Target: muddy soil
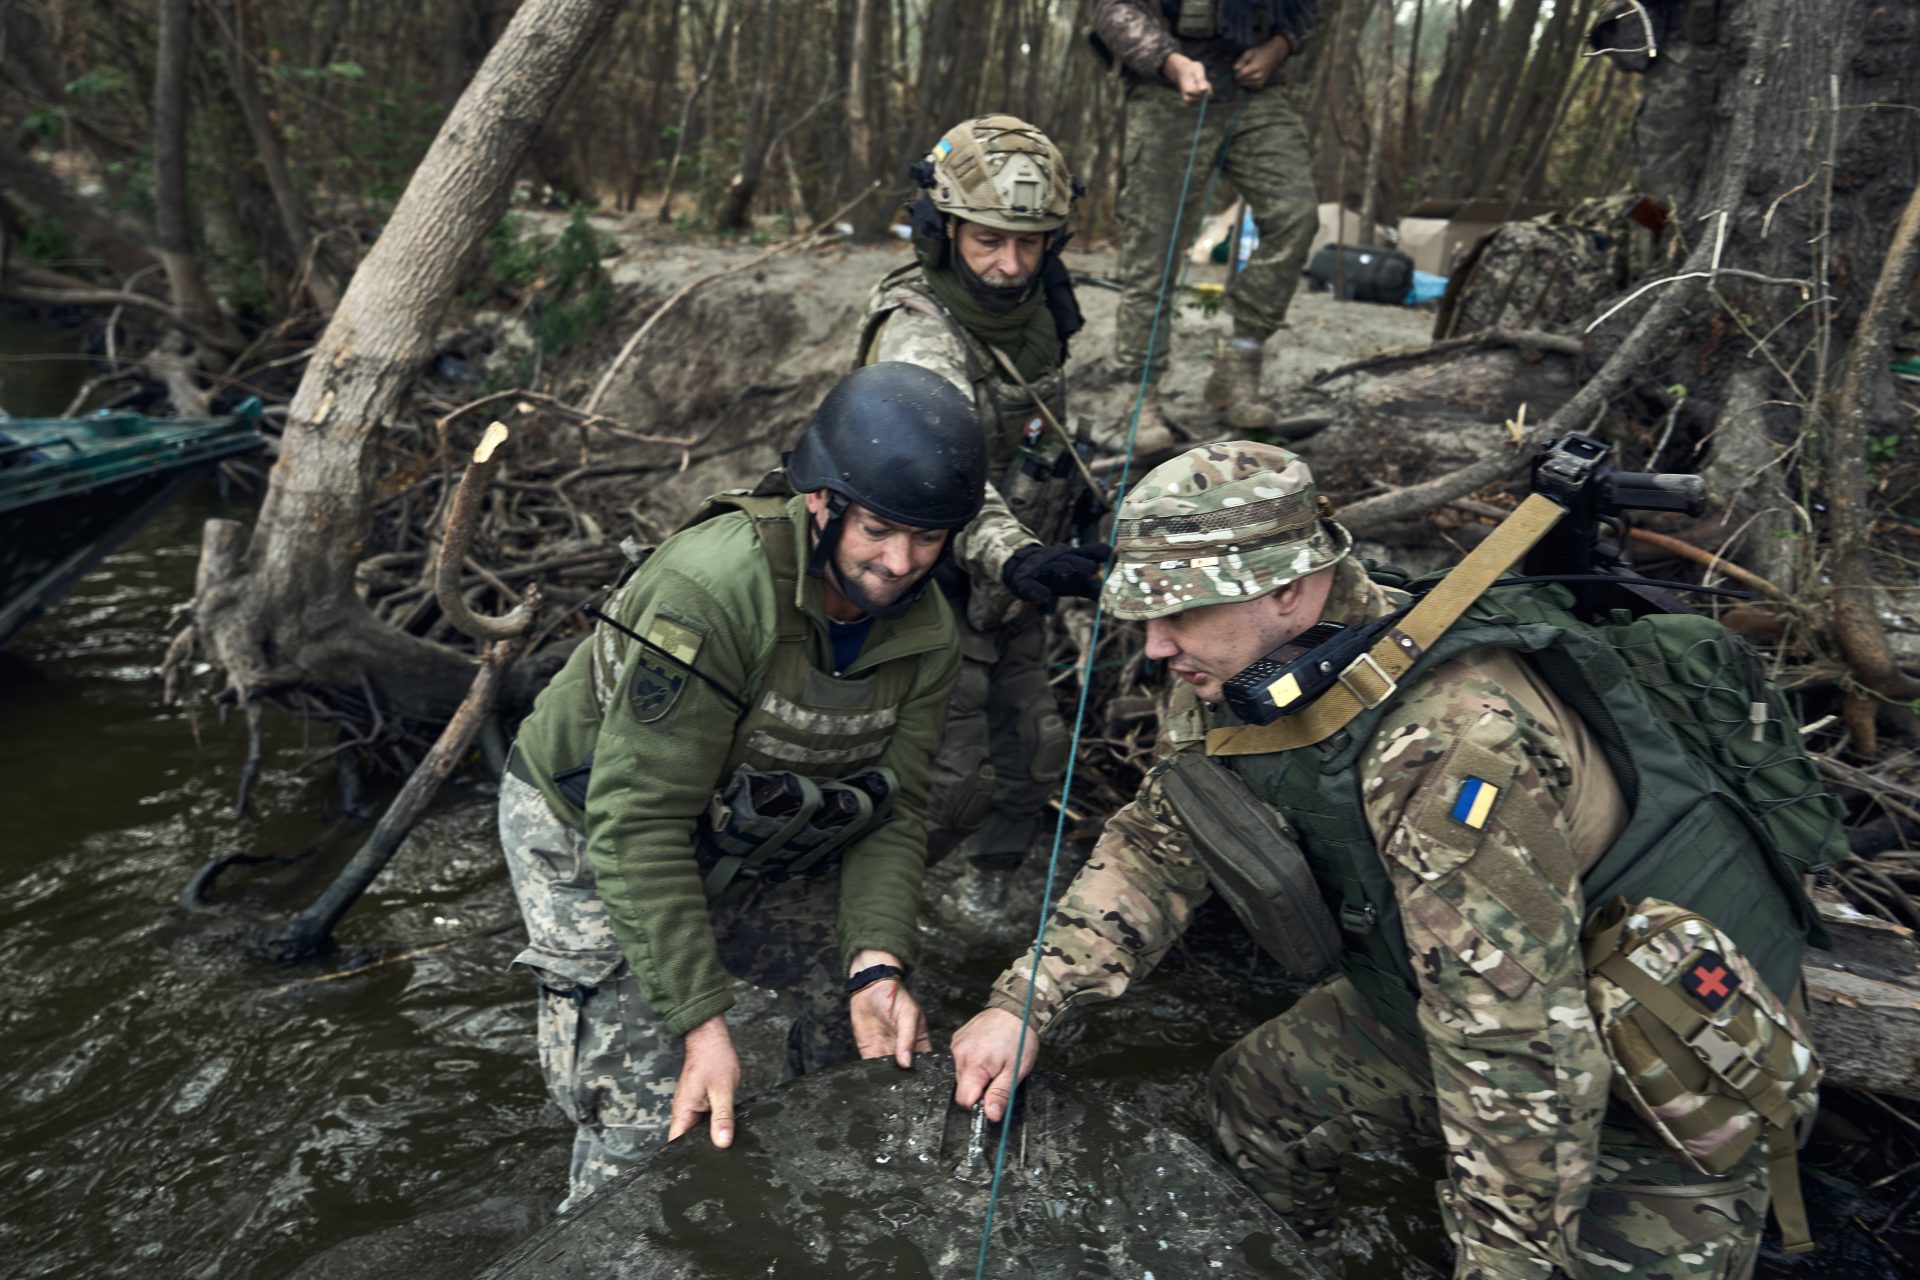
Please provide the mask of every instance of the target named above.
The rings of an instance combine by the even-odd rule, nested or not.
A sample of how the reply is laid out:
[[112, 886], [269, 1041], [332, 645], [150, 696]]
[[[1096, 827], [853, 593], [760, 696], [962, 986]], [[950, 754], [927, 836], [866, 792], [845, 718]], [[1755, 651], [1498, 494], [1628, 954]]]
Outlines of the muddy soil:
[[[650, 497], [670, 522], [704, 496], [775, 465], [831, 382], [848, 370], [872, 286], [886, 272], [911, 259], [904, 242], [869, 246], [840, 243], [789, 254], [702, 287], [673, 307], [627, 364], [599, 406], [602, 413], [645, 431], [711, 433], [705, 457], [651, 488]], [[570, 403], [582, 403], [616, 351], [660, 302], [691, 279], [747, 263], [771, 246], [725, 246], [663, 232], [645, 219], [595, 217], [596, 226], [620, 242], [621, 254], [605, 263], [621, 301], [601, 333], [565, 361], [553, 392]], [[1281, 414], [1288, 414], [1291, 391], [1322, 370], [1385, 350], [1425, 344], [1433, 322], [1429, 310], [1349, 302], [1307, 292], [1302, 283], [1288, 329], [1271, 341], [1264, 382]], [[1124, 424], [1137, 388], [1117, 376], [1110, 355], [1118, 292], [1097, 282], [1112, 280], [1115, 258], [1110, 248], [1068, 248], [1067, 263], [1083, 280], [1078, 295], [1088, 326], [1072, 342], [1070, 411], [1099, 437]], [[1232, 329], [1229, 318], [1189, 288], [1178, 290], [1172, 316], [1172, 356], [1162, 381], [1168, 417], [1198, 440], [1218, 438], [1228, 429], [1200, 398], [1215, 347]], [[496, 361], [518, 355], [524, 332], [500, 315], [479, 321], [499, 336]], [[1184, 284], [1224, 281], [1225, 267], [1186, 267]]]

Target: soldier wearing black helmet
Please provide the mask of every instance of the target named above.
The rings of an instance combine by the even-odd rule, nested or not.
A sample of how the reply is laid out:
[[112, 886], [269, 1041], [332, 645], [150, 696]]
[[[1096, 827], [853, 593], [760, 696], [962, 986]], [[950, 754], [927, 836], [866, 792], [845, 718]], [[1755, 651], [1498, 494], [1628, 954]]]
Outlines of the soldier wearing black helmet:
[[949, 382], [921, 368], [890, 362], [855, 371], [830, 392], [780, 472], [756, 488], [713, 497], [614, 593], [596, 629], [541, 695], [517, 739], [500, 795], [500, 835], [531, 943], [516, 960], [539, 979], [539, 1053], [551, 1096], [576, 1126], [569, 1206], [660, 1144], [708, 1119], [716, 1146], [731, 1143], [740, 1068], [725, 1022], [737, 978], [797, 996], [806, 1012], [789, 1041], [805, 1070], [838, 1057], [894, 1055], [903, 1066], [928, 1045], [925, 1018], [904, 983], [913, 964], [931, 764], [959, 664], [958, 628], [943, 594], [926, 589], [928, 574], [981, 505], [987, 460], [973, 407]]

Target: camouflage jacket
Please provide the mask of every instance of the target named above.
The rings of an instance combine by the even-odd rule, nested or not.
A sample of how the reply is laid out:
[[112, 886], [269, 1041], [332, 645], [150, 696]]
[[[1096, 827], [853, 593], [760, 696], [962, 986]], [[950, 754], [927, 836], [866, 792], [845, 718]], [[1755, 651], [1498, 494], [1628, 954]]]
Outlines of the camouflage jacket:
[[[1094, 0], [1092, 17], [1093, 35], [1123, 67], [1129, 82], [1169, 85], [1160, 70], [1169, 54], [1179, 52], [1200, 62], [1206, 69], [1217, 99], [1228, 102], [1241, 90], [1234, 80], [1233, 64], [1245, 47], [1223, 38], [1184, 39], [1174, 34], [1158, 0]], [[1311, 24], [1286, 33], [1296, 54], [1312, 33]], [[1277, 75], [1271, 83], [1280, 83]]]
[[[1402, 694], [1367, 748], [1362, 765], [1364, 817], [1393, 881], [1420, 989], [1419, 1017], [1448, 1151], [1452, 1197], [1462, 1231], [1460, 1276], [1545, 1278], [1553, 1267], [1582, 1275], [1570, 1249], [1590, 1186], [1609, 1081], [1608, 1061], [1587, 1007], [1579, 933], [1585, 907], [1577, 875], [1610, 844], [1624, 821], [1618, 790], [1587, 728], [1510, 653], [1482, 649], [1443, 665], [1423, 684]], [[1071, 1004], [1115, 997], [1159, 963], [1210, 891], [1204, 871], [1159, 787], [1156, 768], [1134, 801], [1111, 818], [1091, 857], [1053, 909], [1044, 941], [1031, 1021], [1041, 1030]], [[1446, 765], [1451, 744], [1466, 738], [1514, 766], [1511, 788], [1475, 840], [1503, 858], [1467, 857], [1462, 840], [1431, 815], [1456, 801]], [[1024, 958], [998, 978], [990, 1004], [1019, 1016], [1026, 1000], [1030, 960]], [[1351, 623], [1384, 611], [1386, 595], [1369, 583], [1324, 616]], [[1508, 909], [1514, 876], [1492, 881], [1495, 866], [1525, 868], [1526, 926]], [[1553, 848], [1523, 848], [1516, 829]]]
[[[1026, 401], [1025, 395], [999, 373], [983, 343], [970, 342], [956, 322], [927, 313], [939, 303], [921, 284], [917, 265], [892, 271], [878, 283], [870, 299], [859, 364], [896, 360], [926, 368], [948, 379], [977, 403], [988, 438], [990, 476], [981, 513], [954, 538], [954, 560], [972, 579], [967, 608], [967, 623], [982, 630], [1006, 623], [1027, 607], [1003, 586], [1002, 572], [1008, 560], [1021, 549], [1058, 539], [1065, 533], [1063, 520], [1080, 483], [1076, 475], [1062, 476], [1061, 492], [1031, 510], [1044, 527], [1035, 528], [1012, 511], [1000, 483], [1019, 441], [1003, 439], [999, 399]], [[1031, 384], [1044, 395], [1052, 391], [1054, 413], [1065, 423], [1064, 371], [1057, 368]], [[1050, 429], [1037, 437], [1044, 448], [1055, 443]]]
[[[673, 653], [699, 673], [691, 678], [612, 626], [600, 625], [541, 693], [519, 734], [515, 749], [557, 816], [584, 832], [600, 895], [649, 1006], [678, 1035], [732, 1005], [730, 985], [719, 961], [694, 848], [695, 826], [726, 774], [741, 709], [719, 689], [752, 706], [778, 640], [773, 578], [748, 515], [736, 512], [710, 518], [667, 539], [607, 604], [607, 614]], [[841, 865], [837, 931], [844, 960], [863, 947], [892, 951], [911, 964], [918, 947], [917, 920], [931, 769], [959, 664], [959, 630], [940, 592], [929, 591], [903, 619], [877, 620], [846, 676], [856, 677], [892, 658], [918, 654], [919, 664], [879, 763], [898, 774], [894, 819], [848, 848]], [[804, 505], [791, 501], [802, 562], [799, 605], [811, 625], [812, 664], [823, 673], [833, 671], [820, 581], [804, 574]], [[553, 776], [592, 758], [584, 809], [576, 806], [554, 785]]]

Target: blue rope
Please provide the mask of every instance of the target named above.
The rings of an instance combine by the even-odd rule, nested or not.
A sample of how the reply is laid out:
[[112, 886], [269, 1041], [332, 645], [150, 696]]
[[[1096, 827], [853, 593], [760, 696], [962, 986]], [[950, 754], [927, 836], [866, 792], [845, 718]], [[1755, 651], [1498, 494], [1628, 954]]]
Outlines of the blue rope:
[[[997, 1146], [988, 1206], [982, 1231], [975, 1280], [984, 1280], [994, 1220], [1001, 1188], [1013, 1110], [1017, 1100], [1024, 1049], [1037, 982], [1046, 925], [1051, 912], [1058, 865], [1088, 699], [1104, 615], [1104, 598], [1098, 602], [1086, 651], [1087, 668], [1078, 699], [1069, 756], [1030, 963], [1029, 982], [1013, 1059], [1013, 1077]], [[1180, 230], [1205, 120], [1208, 98], [1202, 98], [1163, 270], [1138, 391], [1131, 413], [1117, 493], [1125, 495], [1131, 467], [1138, 425], [1151, 379], [1153, 356], [1180, 240]]]

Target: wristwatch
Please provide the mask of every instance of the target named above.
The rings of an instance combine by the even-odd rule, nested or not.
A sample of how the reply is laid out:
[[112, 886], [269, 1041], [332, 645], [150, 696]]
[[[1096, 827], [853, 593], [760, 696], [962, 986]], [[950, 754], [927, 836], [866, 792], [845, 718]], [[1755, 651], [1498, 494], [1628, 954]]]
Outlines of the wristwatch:
[[892, 978], [904, 979], [906, 970], [893, 964], [880, 963], [870, 966], [853, 974], [846, 982], [844, 990], [849, 997], [877, 982]]

